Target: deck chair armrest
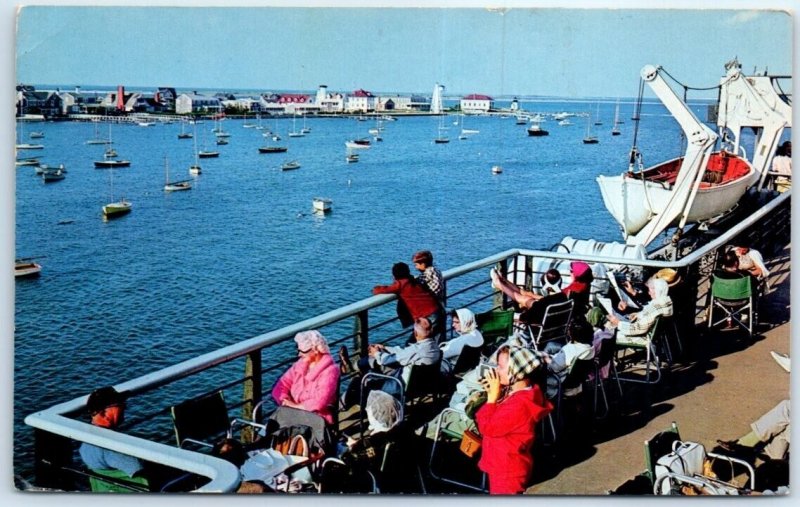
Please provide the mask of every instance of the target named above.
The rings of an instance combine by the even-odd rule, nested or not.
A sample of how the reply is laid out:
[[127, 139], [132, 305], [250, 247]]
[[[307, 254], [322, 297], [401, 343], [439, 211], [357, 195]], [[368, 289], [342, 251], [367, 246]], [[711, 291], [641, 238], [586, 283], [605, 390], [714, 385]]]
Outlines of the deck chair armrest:
[[255, 422], [251, 420], [247, 420], [238, 418], [232, 418], [230, 427], [232, 432], [235, 428], [241, 426], [249, 426], [261, 430], [266, 431], [266, 425]]
[[746, 469], [748, 473], [750, 481], [750, 489], [753, 490], [755, 489], [755, 470], [751, 464], [741, 459], [729, 456], [707, 451], [705, 456], [709, 457], [723, 460], [740, 465]]

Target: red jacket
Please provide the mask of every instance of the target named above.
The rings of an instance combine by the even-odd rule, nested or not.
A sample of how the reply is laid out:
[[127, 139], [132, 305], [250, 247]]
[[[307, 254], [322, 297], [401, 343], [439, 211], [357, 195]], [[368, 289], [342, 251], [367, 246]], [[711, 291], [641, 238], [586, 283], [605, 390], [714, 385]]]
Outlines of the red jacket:
[[404, 302], [413, 319], [428, 316], [439, 310], [439, 304], [437, 299], [423, 286], [417, 282], [413, 282], [407, 278], [400, 280], [396, 280], [392, 285], [386, 286], [375, 286], [373, 289], [373, 294], [386, 294], [390, 293], [397, 294], [400, 299]]
[[546, 400], [539, 386], [535, 385], [531, 388], [515, 392], [498, 403], [485, 403], [476, 414], [476, 421], [482, 437], [482, 454], [479, 464], [479, 468], [489, 474], [491, 483], [492, 476], [521, 477], [529, 478], [533, 467], [532, 447], [537, 424], [553, 409], [552, 404]]

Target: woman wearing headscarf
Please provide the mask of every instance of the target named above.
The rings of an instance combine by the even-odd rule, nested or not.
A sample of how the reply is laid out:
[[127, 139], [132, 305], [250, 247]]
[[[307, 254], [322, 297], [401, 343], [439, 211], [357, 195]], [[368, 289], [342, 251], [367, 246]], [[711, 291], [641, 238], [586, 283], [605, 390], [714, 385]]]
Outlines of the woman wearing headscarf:
[[280, 378], [276, 383], [272, 391], [272, 396], [278, 405], [296, 408], [316, 413], [323, 417], [330, 425], [333, 421], [333, 414], [338, 394], [339, 369], [333, 361], [325, 338], [316, 330], [298, 332], [294, 339], [297, 345], [299, 358]]
[[617, 344], [629, 344], [646, 345], [646, 335], [655, 323], [657, 318], [663, 316], [667, 317], [673, 315], [673, 306], [672, 301], [668, 294], [669, 286], [664, 279], [651, 277], [647, 283], [648, 291], [651, 299], [640, 311], [629, 315], [629, 321], [619, 320], [614, 314], [608, 315], [607, 319], [611, 326], [617, 328]]
[[561, 291], [570, 299], [575, 300], [575, 305], [572, 312], [573, 318], [584, 315], [588, 309], [591, 286], [594, 279], [591, 267], [587, 263], [580, 261], [574, 261], [570, 263], [570, 271], [572, 278], [572, 282]]
[[534, 441], [536, 425], [554, 408], [545, 397], [538, 385], [532, 385], [529, 377], [540, 365], [539, 356], [533, 351], [522, 347], [502, 346], [497, 354], [497, 369], [489, 370], [481, 382], [487, 392], [487, 402], [477, 411], [475, 419], [482, 437], [482, 454], [478, 467], [488, 474], [490, 494], [518, 494], [523, 493], [531, 477], [533, 466], [532, 448]]
[[470, 309], [462, 308], [453, 311], [451, 315], [452, 321], [452, 326], [458, 336], [439, 345], [443, 355], [442, 371], [447, 372], [451, 371], [464, 347], [471, 347], [475, 348], [483, 346], [484, 341], [483, 337], [477, 326], [474, 313]]

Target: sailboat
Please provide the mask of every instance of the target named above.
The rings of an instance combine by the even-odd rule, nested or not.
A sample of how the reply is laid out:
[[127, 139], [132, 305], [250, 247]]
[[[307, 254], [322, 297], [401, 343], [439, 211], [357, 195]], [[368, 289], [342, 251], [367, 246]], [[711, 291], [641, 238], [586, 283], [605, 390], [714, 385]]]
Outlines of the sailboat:
[[165, 184], [163, 188], [166, 192], [180, 191], [189, 190], [191, 189], [191, 184], [189, 180], [184, 180], [172, 182], [169, 181], [169, 166], [167, 157], [165, 157]]
[[[204, 149], [197, 152], [199, 158], [215, 158], [219, 157], [219, 153], [218, 151], [208, 150], [205, 149], [205, 145], [206, 141], [204, 133], [203, 138]], [[217, 130], [216, 127], [215, 130]]]
[[127, 214], [132, 210], [132, 204], [123, 197], [118, 201], [113, 201], [114, 197], [113, 196], [113, 169], [110, 173], [110, 180], [111, 196], [112, 202], [102, 207], [102, 212], [105, 219], [117, 218]]
[[[43, 149], [44, 145], [39, 144], [23, 143], [18, 143], [14, 146], [18, 150], [36, 150]], [[19, 140], [23, 139], [24, 133], [23, 135], [24, 129], [24, 121], [19, 121], [20, 128], [19, 129], [20, 134], [19, 135]]]
[[244, 114], [244, 120], [242, 126], [244, 128], [254, 128], [255, 126], [254, 124], [250, 123], [249, 123], [246, 111]]
[[178, 134], [178, 139], [189, 139], [193, 138], [193, 134], [185, 132], [185, 127], [186, 121], [182, 119], [181, 124], [181, 133]]
[[443, 131], [447, 129], [443, 124], [443, 116], [440, 116], [439, 120], [438, 135], [434, 140], [434, 144], [444, 144], [449, 143], [449, 138], [443, 135]]
[[[91, 145], [99, 145], [112, 144], [111, 139], [104, 139], [99, 136], [99, 120], [93, 120], [95, 127], [94, 138], [86, 141], [86, 144]], [[109, 125], [110, 128], [110, 122]]]
[[289, 137], [304, 137], [305, 135], [304, 133], [296, 130], [296, 114], [294, 114], [293, 117], [293, 122], [292, 131], [288, 133]]
[[217, 138], [225, 138], [230, 137], [230, 133], [225, 132], [223, 127], [222, 125], [222, 121], [220, 118], [217, 123], [217, 126], [215, 130], [215, 134]]
[[303, 126], [300, 132], [303, 134], [307, 134], [311, 133], [311, 129], [306, 126], [306, 114], [303, 114]]
[[594, 123], [595, 126], [599, 126], [603, 124], [603, 123], [600, 118], [600, 105], [598, 101], [597, 106], [597, 108], [596, 119]]
[[620, 130], [618, 126], [620, 122], [619, 119], [619, 100], [617, 100], [615, 111], [614, 122], [613, 127], [611, 133], [614, 136], [619, 135], [621, 134]]
[[480, 130], [472, 129], [467, 129], [464, 127], [465, 123], [465, 116], [466, 115], [462, 114], [461, 123], [462, 128], [459, 137], [460, 141], [466, 139], [468, 135], [473, 134], [478, 134]]
[[[198, 157], [197, 140], [195, 134], [193, 142], [194, 148], [194, 165], [191, 165], [189, 169], [189, 173], [193, 175], [198, 175], [202, 173], [202, 169], [199, 163]], [[194, 128], [196, 134], [196, 124]]]
[[583, 139], [583, 144], [597, 144], [600, 142], [596, 136], [591, 135], [591, 113], [587, 117], [587, 128], [586, 135]]
[[253, 127], [257, 130], [263, 130], [264, 128], [263, 124], [262, 126], [261, 115], [259, 114], [257, 114], [257, 123], [255, 127]]

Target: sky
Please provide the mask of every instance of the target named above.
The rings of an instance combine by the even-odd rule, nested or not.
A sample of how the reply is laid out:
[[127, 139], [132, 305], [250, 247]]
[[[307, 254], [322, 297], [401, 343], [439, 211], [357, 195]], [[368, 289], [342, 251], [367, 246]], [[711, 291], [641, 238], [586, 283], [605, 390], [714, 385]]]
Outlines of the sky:
[[436, 82], [446, 85], [446, 95], [477, 93], [492, 95], [595, 97], [636, 96], [640, 69], [646, 64], [661, 65], [691, 86], [713, 86], [724, 72], [723, 64], [737, 55], [747, 72], [756, 67], [780, 73], [791, 74], [791, 17], [784, 12], [761, 10], [704, 10], [550, 9], [516, 8], [492, 11], [476, 8], [323, 8], [103, 7], [27, 6], [19, 12], [16, 45], [17, 82], [36, 84], [125, 86], [129, 88], [172, 86], [181, 89], [234, 89], [315, 91], [320, 84], [345, 92], [361, 88], [371, 91], [431, 93]]

